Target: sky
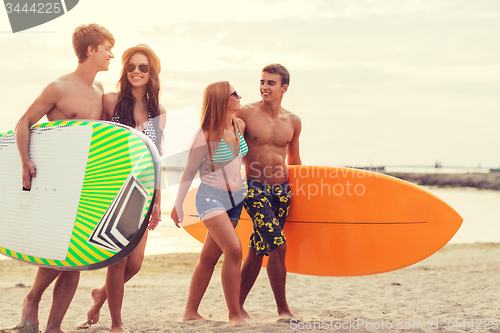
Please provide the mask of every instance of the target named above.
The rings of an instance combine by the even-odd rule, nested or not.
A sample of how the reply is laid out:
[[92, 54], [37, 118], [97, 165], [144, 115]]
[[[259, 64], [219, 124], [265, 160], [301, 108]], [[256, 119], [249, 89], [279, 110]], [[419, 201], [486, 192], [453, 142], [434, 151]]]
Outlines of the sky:
[[377, 166], [433, 166], [437, 160], [444, 166], [500, 167], [500, 129], [500, 2], [493, 0], [378, 1], [342, 0], [231, 0], [192, 1], [150, 0], [80, 0], [76, 7], [57, 19], [26, 31], [13, 34], [5, 11], [0, 11], [0, 62], [3, 78], [0, 82], [0, 133], [13, 129], [17, 121], [45, 86], [58, 77], [74, 70], [77, 63], [71, 44], [71, 34], [78, 24], [94, 22], [107, 27], [117, 39], [109, 72], [100, 72], [96, 79], [102, 82], [107, 92], [114, 91], [121, 67], [120, 58], [124, 50], [139, 43], [150, 45], [161, 59], [162, 105], [170, 112], [180, 109], [200, 108], [204, 88], [211, 82], [229, 80], [242, 97], [243, 104], [259, 100], [260, 70], [269, 63], [283, 63], [291, 73], [290, 87], [283, 100], [283, 107], [303, 119], [300, 141], [302, 162], [310, 165]]

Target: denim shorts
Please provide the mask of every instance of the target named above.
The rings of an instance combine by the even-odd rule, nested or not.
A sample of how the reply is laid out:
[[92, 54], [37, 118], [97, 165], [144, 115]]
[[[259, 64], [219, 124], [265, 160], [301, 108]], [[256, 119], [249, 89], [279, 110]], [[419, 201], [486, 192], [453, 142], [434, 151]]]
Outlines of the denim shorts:
[[227, 190], [218, 189], [202, 183], [200, 185], [196, 194], [196, 208], [200, 219], [208, 213], [217, 210], [221, 210], [226, 211], [231, 221], [235, 221], [239, 220], [243, 206], [244, 193], [243, 190], [229, 193]]

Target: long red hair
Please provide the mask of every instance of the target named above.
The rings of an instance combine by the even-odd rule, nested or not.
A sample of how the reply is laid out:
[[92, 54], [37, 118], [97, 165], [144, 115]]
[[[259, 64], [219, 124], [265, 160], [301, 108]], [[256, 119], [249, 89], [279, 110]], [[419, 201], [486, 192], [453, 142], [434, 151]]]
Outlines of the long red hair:
[[208, 132], [207, 140], [210, 144], [208, 145], [210, 157], [211, 158], [212, 153], [216, 148], [220, 141], [226, 125], [225, 121], [227, 116], [230, 93], [230, 83], [227, 81], [220, 81], [218, 82], [212, 83], [205, 88], [203, 98], [201, 122], [201, 130]]

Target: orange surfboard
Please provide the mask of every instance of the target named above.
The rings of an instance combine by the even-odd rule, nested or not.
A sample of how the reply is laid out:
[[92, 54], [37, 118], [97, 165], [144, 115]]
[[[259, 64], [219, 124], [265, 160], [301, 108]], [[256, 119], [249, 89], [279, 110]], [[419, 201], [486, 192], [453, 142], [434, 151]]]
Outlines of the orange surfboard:
[[[416, 263], [428, 257], [440, 249], [451, 239], [461, 226], [463, 219], [456, 211], [438, 197], [415, 185], [393, 177], [365, 170], [337, 167], [303, 166], [289, 166], [289, 181], [293, 194], [289, 214], [284, 229], [287, 241], [286, 267], [288, 272], [311, 275], [328, 276], [355, 276], [375, 274], [396, 270]], [[205, 239], [207, 230], [197, 216], [195, 205], [195, 190], [191, 190], [184, 201], [185, 229], [189, 234], [201, 242]], [[248, 249], [248, 243], [252, 230], [252, 223], [244, 208], [236, 230], [242, 244], [244, 257]]]

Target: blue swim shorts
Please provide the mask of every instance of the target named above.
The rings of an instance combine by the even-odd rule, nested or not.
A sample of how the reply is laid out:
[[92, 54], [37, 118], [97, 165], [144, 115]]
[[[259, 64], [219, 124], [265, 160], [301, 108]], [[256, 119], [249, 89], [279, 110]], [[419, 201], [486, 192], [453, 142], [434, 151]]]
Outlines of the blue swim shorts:
[[209, 212], [217, 210], [221, 210], [226, 211], [231, 221], [239, 221], [243, 205], [244, 194], [243, 190], [229, 193], [227, 190], [218, 189], [202, 183], [199, 187], [196, 196], [196, 208], [199, 215], [200, 219]]

